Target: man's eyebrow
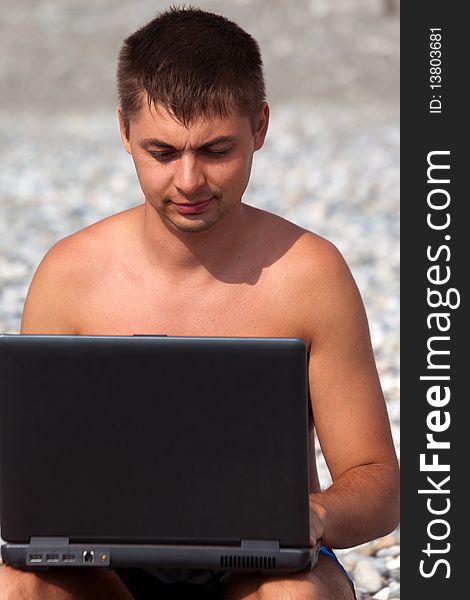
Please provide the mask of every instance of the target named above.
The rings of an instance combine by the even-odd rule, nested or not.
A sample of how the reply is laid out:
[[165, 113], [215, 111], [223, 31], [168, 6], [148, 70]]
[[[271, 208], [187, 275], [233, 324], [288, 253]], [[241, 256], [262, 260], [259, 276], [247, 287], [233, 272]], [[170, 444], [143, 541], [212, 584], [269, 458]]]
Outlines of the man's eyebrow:
[[235, 136], [219, 136], [208, 141], [200, 146], [200, 149], [202, 149], [219, 144], [229, 143], [233, 143], [237, 142], [239, 138], [238, 137], [238, 136], [233, 135]]
[[[196, 148], [197, 150], [202, 149], [219, 144], [228, 143], [234, 143], [238, 141], [238, 136], [217, 136], [201, 145], [200, 147]], [[175, 149], [173, 146], [157, 138], [144, 138], [140, 143], [141, 147], [145, 149], [152, 146], [163, 148]]]
[[167, 148], [172, 148], [174, 147], [156, 138], [146, 138], [140, 141], [140, 145], [142, 148], [146, 148], [150, 146], [155, 146]]

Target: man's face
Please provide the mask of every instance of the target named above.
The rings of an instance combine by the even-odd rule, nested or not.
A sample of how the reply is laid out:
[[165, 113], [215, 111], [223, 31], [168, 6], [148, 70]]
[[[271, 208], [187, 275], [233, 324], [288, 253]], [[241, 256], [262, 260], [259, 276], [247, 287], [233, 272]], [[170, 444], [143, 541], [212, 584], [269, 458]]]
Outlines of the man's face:
[[249, 117], [234, 114], [227, 118], [198, 119], [186, 127], [169, 114], [164, 107], [150, 107], [145, 101], [140, 113], [130, 121], [129, 139], [126, 137], [120, 112], [121, 132], [125, 148], [132, 155], [139, 181], [146, 199], [166, 224], [182, 232], [200, 232], [213, 227], [235, 208], [239, 206], [250, 177], [253, 153], [262, 146], [267, 128], [268, 110], [266, 105], [260, 116], [257, 132], [253, 132]]

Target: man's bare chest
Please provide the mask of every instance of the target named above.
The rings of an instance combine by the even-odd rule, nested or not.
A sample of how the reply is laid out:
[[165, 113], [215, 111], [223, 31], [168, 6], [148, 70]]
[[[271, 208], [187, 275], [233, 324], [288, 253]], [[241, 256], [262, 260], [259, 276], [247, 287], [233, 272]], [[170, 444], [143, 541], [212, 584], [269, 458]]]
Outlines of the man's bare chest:
[[254, 284], [240, 283], [202, 284], [196, 285], [183, 281], [167, 285], [132, 284], [123, 280], [116, 280], [92, 291], [79, 310], [79, 334], [127, 335], [135, 333], [150, 334], [228, 336], [302, 337], [301, 325], [302, 321], [296, 314], [294, 303], [287, 293], [265, 281]]

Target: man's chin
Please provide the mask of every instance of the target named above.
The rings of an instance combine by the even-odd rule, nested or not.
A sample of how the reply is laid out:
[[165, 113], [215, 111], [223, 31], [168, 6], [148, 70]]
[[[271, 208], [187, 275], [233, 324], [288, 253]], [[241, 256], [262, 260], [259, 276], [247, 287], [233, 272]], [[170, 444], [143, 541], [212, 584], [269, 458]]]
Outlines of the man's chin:
[[193, 234], [205, 232], [217, 226], [217, 224], [224, 220], [231, 211], [226, 209], [227, 207], [218, 206], [214, 208], [216, 210], [206, 211], [200, 214], [184, 215], [166, 214], [166, 219], [173, 229], [183, 233]]
[[215, 225], [219, 219], [203, 219], [199, 216], [198, 218], [190, 217], [192, 218], [185, 217], [178, 219], [171, 219], [170, 223], [173, 228], [182, 233], [197, 233], [207, 231], [215, 226]]

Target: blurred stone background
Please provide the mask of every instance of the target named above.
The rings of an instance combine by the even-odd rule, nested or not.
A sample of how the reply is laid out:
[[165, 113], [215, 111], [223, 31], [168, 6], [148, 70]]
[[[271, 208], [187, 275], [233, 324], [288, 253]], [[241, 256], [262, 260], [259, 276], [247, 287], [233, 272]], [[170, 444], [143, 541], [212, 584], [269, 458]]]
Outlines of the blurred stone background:
[[[399, 0], [231, 0], [202, 0], [193, 4], [237, 21], [259, 41], [264, 59], [268, 96], [272, 108], [271, 123], [265, 147], [255, 155], [252, 178], [244, 201], [285, 217], [332, 240], [343, 253], [359, 285], [369, 318], [374, 350], [392, 424], [395, 446], [399, 450]], [[55, 241], [101, 218], [143, 201], [130, 158], [121, 147], [116, 114], [115, 74], [117, 54], [124, 38], [170, 3], [146, 0], [0, 0], [0, 332], [18, 332], [26, 289], [42, 256]], [[399, 598], [399, 529], [390, 537], [341, 553], [344, 563], [354, 577], [360, 598]], [[320, 472], [325, 486], [329, 480], [325, 464]]]

